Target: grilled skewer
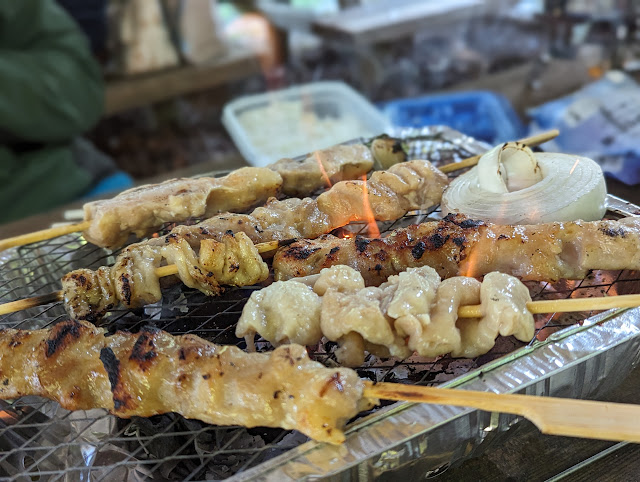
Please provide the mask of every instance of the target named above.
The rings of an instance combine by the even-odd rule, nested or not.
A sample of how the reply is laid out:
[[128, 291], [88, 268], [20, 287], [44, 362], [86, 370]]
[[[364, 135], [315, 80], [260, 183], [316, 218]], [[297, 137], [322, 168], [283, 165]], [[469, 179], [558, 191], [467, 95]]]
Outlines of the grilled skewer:
[[[455, 277], [442, 281], [432, 267], [411, 268], [391, 278], [379, 287], [365, 287], [361, 273], [345, 266], [334, 266], [309, 279], [295, 279], [276, 283], [252, 293], [236, 326], [236, 336], [245, 338], [248, 347], [253, 348], [253, 340], [256, 333], [274, 345], [291, 342], [311, 346], [317, 345], [323, 337], [339, 345], [335, 353], [339, 364], [347, 366], [361, 366], [365, 361], [365, 351], [385, 359], [391, 356], [404, 359], [415, 353], [430, 358], [451, 353], [453, 357], [473, 358], [486, 353], [493, 347], [498, 336], [513, 336], [522, 342], [529, 342], [534, 336], [534, 318], [526, 306], [532, 302], [528, 288], [514, 277], [501, 273], [493, 272], [486, 275], [483, 282], [467, 277]], [[481, 303], [479, 317], [458, 323], [458, 310], [461, 305]]]
[[56, 401], [69, 410], [102, 408], [119, 417], [148, 416], [173, 412], [211, 424], [278, 427], [297, 430], [317, 440], [335, 444], [344, 442], [344, 425], [359, 412], [373, 406], [379, 398], [470, 406], [492, 411], [496, 410], [528, 416], [547, 433], [640, 442], [640, 406], [461, 391], [383, 383], [375, 385], [360, 379], [355, 371], [345, 368], [329, 368], [309, 359], [306, 350], [301, 345], [284, 345], [269, 353], [246, 353], [234, 346], [219, 346], [193, 335], [173, 336], [155, 328], [144, 328], [137, 334], [123, 332], [107, 335], [105, 331], [85, 322], [60, 322], [51, 329], [29, 330], [4, 329], [0, 334], [0, 399], [13, 399], [28, 395], [42, 396]]
[[493, 347], [498, 336], [513, 336], [522, 342], [530, 342], [534, 336], [534, 313], [578, 310], [587, 306], [589, 310], [640, 305], [640, 295], [584, 299], [532, 301], [527, 287], [515, 277], [496, 272], [488, 273], [481, 282], [474, 278], [454, 277], [442, 281], [433, 268], [427, 266], [412, 268], [391, 277], [379, 287], [366, 287], [360, 273], [346, 266], [338, 265], [323, 270], [317, 275], [277, 282], [253, 292], [244, 307], [236, 327], [236, 336], [244, 338], [250, 350], [254, 349], [254, 335], [258, 335], [275, 346], [284, 343], [296, 343], [314, 347], [324, 338], [337, 343], [336, 358], [342, 366], [362, 366], [366, 352], [385, 358], [392, 356], [403, 359], [414, 354], [430, 358], [447, 354], [457, 357], [472, 358], [485, 354]]
[[328, 235], [315, 240], [301, 240], [277, 251], [273, 263], [276, 280], [283, 280], [319, 273], [321, 269], [335, 265], [347, 265], [360, 272], [368, 285], [379, 285], [389, 277], [411, 267], [432, 266], [443, 279], [458, 275], [477, 277], [492, 271], [507, 273], [524, 280], [553, 281], [560, 279], [582, 279], [590, 269], [614, 270], [625, 269], [640, 269], [640, 217], [624, 218], [618, 221], [570, 222], [533, 225], [497, 225], [469, 219], [461, 215], [450, 215], [438, 222], [427, 222], [394, 231], [389, 237], [377, 239], [363, 238], [339, 238]]
[[211, 178], [174, 179], [158, 184], [140, 186], [123, 192], [111, 199], [90, 202], [84, 205], [84, 222], [0, 241], [0, 250], [81, 230], [88, 241], [103, 247], [115, 247], [123, 245], [132, 232], [141, 237], [152, 233], [166, 222], [182, 222], [192, 218], [207, 218], [222, 212], [244, 212], [281, 193], [290, 196], [304, 192], [308, 195], [317, 190], [344, 179], [357, 179], [371, 170], [373, 163], [371, 151], [364, 145], [336, 146], [315, 152], [306, 159], [298, 161], [284, 159], [270, 166], [262, 168], [250, 167], [238, 169], [223, 177]]
[[[68, 303], [67, 308], [73, 313], [79, 310], [78, 304], [85, 307], [83, 318], [93, 320], [99, 316], [94, 309], [100, 305], [102, 310], [115, 308], [118, 293], [124, 294], [132, 289], [121, 290], [116, 293], [111, 289], [116, 280], [110, 277], [110, 272], [106, 269], [102, 271], [94, 272], [90, 270], [77, 270], [69, 274], [68, 290], [66, 294]], [[47, 294], [6, 303], [0, 305], [0, 315], [19, 311], [44, 304], [65, 300], [65, 292], [61, 290]], [[267, 256], [279, 247], [291, 243], [292, 239], [283, 241], [276, 241], [255, 245], [255, 253], [259, 253], [263, 256]], [[178, 274], [180, 268], [174, 264], [159, 266], [154, 269], [155, 278], [165, 277]], [[266, 268], [255, 254], [248, 258], [260, 269], [254, 271], [257, 278], [246, 280], [258, 282], [267, 277]], [[220, 277], [206, 276], [210, 272], [204, 271], [205, 277], [210, 289], [222, 290]], [[249, 248], [250, 241], [240, 235], [241, 243], [245, 248]], [[233, 255], [232, 251], [236, 249], [234, 243], [228, 246], [232, 249], [226, 255]], [[212, 265], [218, 271], [225, 268], [218, 263], [217, 267]], [[79, 287], [84, 290], [78, 295], [74, 290]], [[231, 235], [226, 235], [227, 241], [230, 241]], [[122, 285], [123, 279], [116, 281]], [[101, 288], [100, 281], [106, 285]], [[97, 283], [93, 278], [98, 277]], [[239, 268], [232, 271], [234, 274]], [[225, 253], [221, 252], [223, 258]]]
[[[201, 214], [192, 209], [187, 216], [184, 212], [181, 219], [174, 214], [168, 216], [165, 208], [156, 212], [152, 210], [139, 217], [143, 221], [140, 225], [136, 225], [140, 220], [126, 219], [133, 211], [139, 214], [140, 200], [135, 198], [139, 188], [120, 194], [125, 198], [132, 194], [134, 206], [120, 208], [121, 214], [109, 214], [108, 206], [112, 203], [117, 204], [122, 197], [100, 202], [101, 204], [88, 204], [87, 208], [90, 213], [87, 220], [80, 223], [42, 230], [36, 232], [0, 240], [0, 251], [13, 247], [32, 243], [79, 231], [86, 231], [87, 239], [101, 246], [115, 246], [124, 242], [130, 231], [150, 232], [166, 221], [178, 222], [190, 217], [195, 217], [222, 210], [241, 211], [250, 207], [245, 204], [233, 206], [228, 205], [207, 207], [210, 201], [207, 197], [206, 206], [202, 205], [203, 200], [202, 196], [195, 195], [201, 208]], [[320, 156], [324, 167], [316, 169], [308, 162], [311, 158], [317, 164], [317, 159], [313, 154], [302, 163], [302, 171], [307, 170], [309, 175], [300, 181], [301, 173], [293, 169], [290, 176], [282, 171], [284, 193], [300, 194], [301, 185], [306, 186], [310, 185], [316, 189], [331, 183], [351, 177], [356, 178], [360, 172], [365, 173], [370, 169], [366, 155], [359, 163], [336, 162], [337, 168], [326, 167], [326, 157]], [[518, 141], [531, 147], [539, 145], [559, 135], [556, 129]], [[459, 163], [453, 163], [440, 168], [442, 172], [446, 173], [472, 166], [476, 164], [480, 156], [474, 156]], [[258, 204], [257, 193], [251, 191], [250, 186], [240, 183], [241, 190], [234, 191], [237, 195], [254, 196], [253, 204]], [[102, 206], [100, 217], [105, 219], [104, 226], [94, 228], [92, 232], [87, 231], [91, 229], [97, 214], [91, 212], [98, 210], [98, 206]], [[159, 188], [169, 191], [165, 194], [171, 195], [171, 183], [186, 182], [182, 180], [173, 180], [162, 184], [145, 188]], [[296, 161], [284, 160], [282, 167], [287, 168], [292, 163], [298, 168]], [[220, 194], [233, 198], [223, 187]], [[188, 189], [182, 194], [193, 197], [192, 190]], [[226, 178], [237, 177], [240, 171], [235, 171]], [[199, 181], [202, 185], [206, 189], [207, 180]], [[220, 184], [219, 178], [209, 182]], [[273, 177], [273, 173], [269, 172], [266, 177]], [[170, 204], [181, 204], [169, 202], [170, 198], [165, 201]], [[264, 178], [254, 180], [264, 182]], [[264, 200], [269, 195], [266, 190]], [[337, 148], [355, 146], [337, 146]], [[332, 151], [329, 149], [318, 152]], [[278, 188], [274, 183], [273, 188]]]

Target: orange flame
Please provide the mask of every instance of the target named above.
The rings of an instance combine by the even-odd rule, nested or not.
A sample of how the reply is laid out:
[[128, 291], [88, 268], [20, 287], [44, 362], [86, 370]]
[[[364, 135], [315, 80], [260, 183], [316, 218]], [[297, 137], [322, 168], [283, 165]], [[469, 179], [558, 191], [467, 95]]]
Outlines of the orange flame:
[[323, 177], [326, 184], [329, 189], [332, 185], [332, 184], [322, 162], [321, 155], [320, 151], [314, 151], [313, 155], [315, 158], [320, 169], [322, 176]]
[[1, 420], [6, 423], [11, 422], [15, 422], [16, 420], [16, 416], [10, 412], [9, 411], [1, 410], [0, 413], [0, 420]]
[[367, 228], [369, 236], [375, 238], [380, 237], [380, 231], [378, 227], [377, 223], [373, 214], [369, 200], [368, 185], [366, 175], [362, 175], [363, 185], [363, 211], [365, 215], [365, 219], [367, 223]]
[[573, 173], [577, 166], [580, 162], [580, 160], [581, 159], [577, 158], [569, 173], [570, 175], [573, 174]]

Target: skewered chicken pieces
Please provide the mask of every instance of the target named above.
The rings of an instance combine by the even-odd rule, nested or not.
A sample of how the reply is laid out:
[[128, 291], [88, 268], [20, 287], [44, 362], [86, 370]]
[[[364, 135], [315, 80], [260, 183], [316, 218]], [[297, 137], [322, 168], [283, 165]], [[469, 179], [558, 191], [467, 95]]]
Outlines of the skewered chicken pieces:
[[114, 267], [102, 267], [95, 271], [84, 269], [73, 270], [62, 278], [65, 305], [72, 318], [80, 320], [94, 320], [120, 304], [129, 307], [138, 307], [158, 301], [162, 297], [157, 269], [164, 263], [177, 265], [179, 279], [188, 286], [199, 290], [210, 296], [218, 295], [226, 286], [244, 286], [258, 283], [268, 278], [269, 270], [254, 245], [244, 233], [226, 233], [219, 240], [204, 239], [193, 248], [185, 238], [175, 235], [129, 246], [118, 257]]
[[[307, 278], [276, 282], [251, 296], [237, 325], [236, 336], [245, 338], [251, 347], [256, 333], [275, 345], [292, 342], [313, 345], [318, 343], [323, 336], [339, 345], [336, 355], [340, 363], [349, 366], [358, 366], [363, 363], [365, 351], [384, 357], [391, 356], [405, 358], [415, 352], [422, 356], [433, 357], [449, 353], [458, 357], [474, 357], [485, 353], [492, 348], [498, 335], [506, 336], [513, 335], [521, 341], [528, 341], [533, 337], [534, 327], [533, 317], [526, 308], [526, 303], [531, 301], [528, 290], [520, 281], [508, 275], [496, 272], [487, 274], [482, 283], [473, 278], [455, 277], [441, 282], [437, 272], [429, 267], [412, 268], [393, 276], [379, 287], [365, 287], [364, 279], [358, 272], [346, 266], [334, 266]], [[483, 316], [478, 319], [458, 319], [457, 312], [461, 305], [473, 305], [482, 303]]]
[[191, 218], [209, 217], [221, 212], [241, 212], [263, 203], [269, 198], [278, 194], [283, 182], [281, 177], [278, 173], [266, 168], [247, 167], [237, 170], [222, 178], [212, 178], [174, 179], [159, 184], [140, 186], [123, 192], [113, 198], [86, 203], [84, 207], [84, 218], [92, 223], [83, 233], [85, 239], [94, 244], [105, 247], [116, 247], [124, 244], [132, 232], [139, 238], [152, 233], [166, 222], [182, 222]]
[[410, 267], [431, 266], [444, 278], [460, 275], [476, 277], [494, 271], [507, 273], [525, 280], [552, 281], [564, 278], [581, 279], [592, 269], [616, 270], [621, 269], [640, 269], [640, 217], [631, 217], [613, 221], [551, 223], [536, 225], [498, 225], [470, 219], [458, 214], [446, 216], [441, 222], [428, 222], [397, 230], [384, 239], [371, 239], [360, 237], [343, 239], [332, 236], [324, 236], [315, 240], [301, 240], [277, 252], [273, 262], [276, 280], [283, 280], [317, 273], [324, 268], [340, 264], [351, 266], [362, 274], [367, 285], [378, 285], [391, 276]]
[[[315, 199], [307, 198], [301, 199], [269, 200], [266, 205], [255, 209], [251, 214], [220, 214], [193, 226], [178, 226], [172, 231], [180, 235], [203, 238], [230, 230], [234, 232], [245, 232], [255, 243], [294, 238], [313, 238], [354, 221], [369, 221], [372, 213], [376, 221], [394, 220], [412, 210], [425, 210], [437, 205], [448, 182], [447, 177], [427, 161], [416, 160], [395, 165], [387, 171], [375, 171], [368, 181], [341, 181]], [[368, 192], [368, 202], [365, 202], [365, 192]]]
[[315, 439], [335, 444], [344, 441], [343, 428], [347, 421], [361, 411], [372, 407], [376, 400], [363, 398], [364, 383], [353, 370], [342, 368], [329, 368], [309, 359], [304, 347], [297, 345], [282, 346], [270, 353], [246, 353], [233, 346], [219, 346], [192, 335], [174, 336], [154, 328], [146, 328], [135, 334], [118, 331], [111, 335], [87, 322], [66, 321], [58, 323], [52, 329], [30, 330], [0, 329], [0, 399], [12, 399], [28, 395], [42, 396], [56, 401], [68, 410], [84, 410], [102, 408], [119, 417], [148, 416], [172, 412], [211, 424], [278, 427], [297, 430]]

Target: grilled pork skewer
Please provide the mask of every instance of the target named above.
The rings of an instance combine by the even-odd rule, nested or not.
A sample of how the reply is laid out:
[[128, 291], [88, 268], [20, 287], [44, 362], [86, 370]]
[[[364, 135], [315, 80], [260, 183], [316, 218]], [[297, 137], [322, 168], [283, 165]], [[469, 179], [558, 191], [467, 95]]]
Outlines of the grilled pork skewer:
[[384, 239], [370, 239], [359, 237], [344, 239], [328, 235], [315, 240], [301, 240], [278, 251], [273, 261], [276, 281], [317, 274], [324, 268], [340, 264], [350, 266], [361, 273], [367, 285], [379, 285], [389, 277], [411, 267], [432, 266], [443, 279], [459, 275], [477, 277], [493, 271], [507, 273], [524, 280], [553, 281], [560, 279], [581, 279], [592, 269], [616, 270], [625, 269], [640, 269], [640, 217], [633, 217], [612, 221], [550, 223], [537, 225], [497, 225], [468, 219], [462, 215], [450, 215], [438, 222], [428, 222], [397, 230]]
[[[365, 351], [384, 358], [391, 356], [405, 359], [415, 352], [420, 356], [433, 357], [450, 353], [455, 357], [472, 358], [486, 353], [494, 346], [496, 337], [513, 335], [520, 341], [528, 342], [534, 337], [534, 320], [526, 305], [531, 302], [528, 288], [516, 278], [502, 273], [493, 272], [486, 275], [482, 283], [474, 278], [454, 277], [441, 282], [439, 275], [430, 267], [411, 268], [390, 278], [379, 287], [365, 287], [364, 279], [360, 273], [346, 266], [339, 265], [324, 270], [317, 276], [280, 281], [253, 293], [244, 308], [236, 328], [236, 336], [245, 338], [248, 347], [253, 348], [253, 340], [256, 333], [274, 345], [292, 343], [314, 346], [324, 337], [339, 344], [335, 353], [339, 363], [346, 366], [360, 366], [364, 363]], [[481, 316], [457, 324], [460, 305], [474, 305], [480, 302]]]
[[349, 368], [328, 368], [310, 359], [301, 345], [284, 345], [269, 353], [246, 353], [234, 346], [218, 346], [193, 335], [173, 336], [157, 329], [147, 328], [136, 334], [121, 332], [106, 336], [105, 331], [85, 322], [65, 321], [50, 329], [28, 330], [5, 329], [0, 331], [0, 399], [13, 399], [30, 394], [45, 397], [70, 410], [102, 408], [119, 417], [146, 416], [173, 412], [211, 424], [278, 427], [297, 430], [317, 440], [335, 444], [344, 442], [344, 424], [361, 411], [371, 408], [379, 398], [466, 406], [527, 416], [545, 433], [639, 442], [640, 406], [456, 390], [363, 381]]

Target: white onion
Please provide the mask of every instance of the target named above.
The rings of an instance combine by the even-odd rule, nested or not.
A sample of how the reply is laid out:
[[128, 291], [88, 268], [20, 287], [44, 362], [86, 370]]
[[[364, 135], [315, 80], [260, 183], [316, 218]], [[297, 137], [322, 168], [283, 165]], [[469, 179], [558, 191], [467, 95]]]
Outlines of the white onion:
[[[510, 150], [518, 162], [498, 155], [503, 148], [502, 144], [483, 156], [476, 167], [452, 181], [442, 198], [442, 210], [444, 214], [459, 212], [473, 218], [477, 218], [500, 224], [534, 224], [557, 221], [572, 221], [580, 219], [590, 221], [602, 219], [606, 210], [606, 186], [600, 165], [585, 157], [555, 153], [532, 153], [535, 164], [528, 158], [528, 153], [520, 147]], [[535, 182], [540, 176], [533, 171], [541, 171], [541, 180]]]

